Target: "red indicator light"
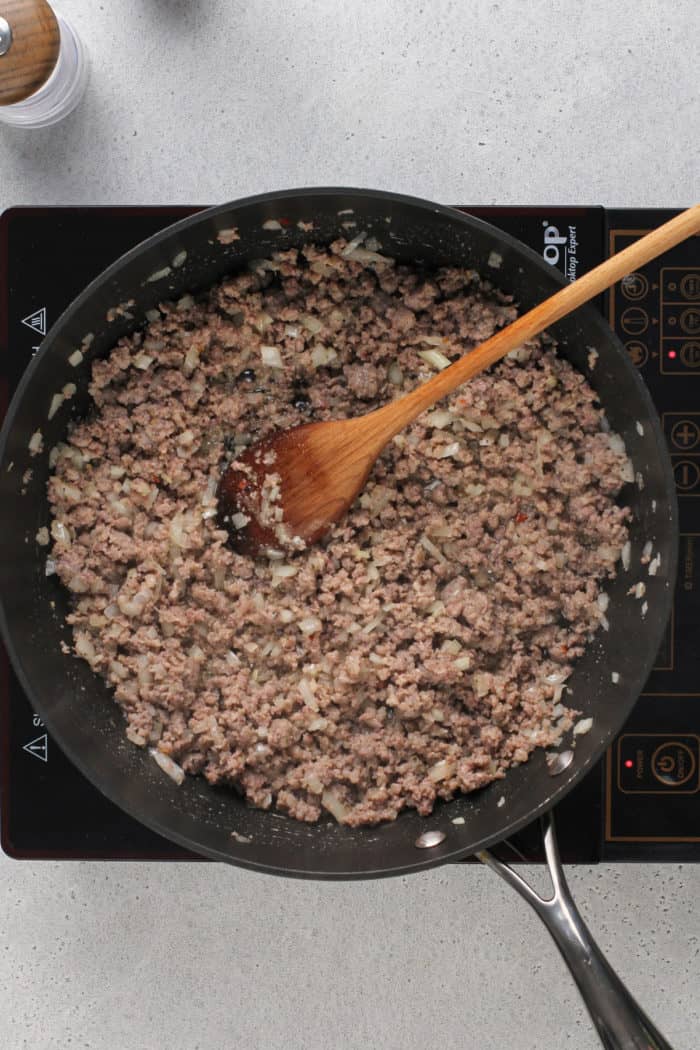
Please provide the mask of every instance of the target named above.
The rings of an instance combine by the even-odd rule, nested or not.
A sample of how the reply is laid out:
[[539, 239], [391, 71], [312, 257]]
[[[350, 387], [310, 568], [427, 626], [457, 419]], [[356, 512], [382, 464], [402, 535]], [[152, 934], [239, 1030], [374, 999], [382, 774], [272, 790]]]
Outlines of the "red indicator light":
[[624, 763], [625, 767], [629, 769], [633, 768], [634, 764], [633, 760], [629, 759], [626, 759]]
[[668, 357], [671, 359], [675, 359], [678, 353], [674, 350], [670, 350], [668, 353]]

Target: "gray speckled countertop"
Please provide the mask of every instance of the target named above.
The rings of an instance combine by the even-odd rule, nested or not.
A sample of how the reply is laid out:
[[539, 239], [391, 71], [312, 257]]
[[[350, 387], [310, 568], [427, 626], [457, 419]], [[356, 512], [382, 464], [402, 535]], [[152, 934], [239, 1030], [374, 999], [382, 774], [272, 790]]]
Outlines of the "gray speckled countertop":
[[[92, 57], [92, 79], [81, 109], [56, 128], [29, 134], [0, 126], [0, 209], [15, 204], [213, 202], [264, 190], [297, 185], [348, 184], [399, 190], [448, 202], [652, 205], [689, 204], [698, 194], [697, 0], [641, 4], [637, 0], [531, 1], [365, 0], [247, 0], [63, 0], [62, 9], [77, 25]], [[551, 1048], [593, 1050], [599, 1045], [569, 977], [543, 928], [520, 900], [482, 868], [445, 869], [405, 879], [359, 884], [313, 884], [284, 881], [211, 865], [14, 862], [0, 856], [0, 1043], [9, 1049], [217, 1050], [225, 1047], [360, 1050]], [[584, 914], [610, 958], [677, 1050], [696, 1050], [700, 1025], [700, 867], [647, 865], [572, 869], [569, 877]]]

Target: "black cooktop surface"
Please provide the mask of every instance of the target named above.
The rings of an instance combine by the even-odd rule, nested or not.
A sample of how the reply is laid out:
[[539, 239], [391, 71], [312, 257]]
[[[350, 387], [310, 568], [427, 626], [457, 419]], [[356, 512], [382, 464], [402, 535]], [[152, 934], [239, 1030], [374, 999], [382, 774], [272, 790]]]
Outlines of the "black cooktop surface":
[[[696, 556], [700, 534], [700, 240], [697, 236], [623, 281], [600, 305], [647, 383], [662, 420], [673, 463], [679, 499], [681, 540], [675, 605], [656, 665], [625, 729], [596, 769], [557, 807], [561, 850], [566, 861], [631, 860], [700, 861], [700, 594]], [[97, 208], [19, 208], [5, 212], [0, 219], [0, 410], [2, 414], [27, 364], [51, 324], [79, 291], [110, 262], [140, 241], [198, 208], [191, 207], [101, 207]], [[197, 859], [133, 821], [106, 799], [67, 761], [31, 708], [5, 658], [0, 651], [0, 738], [3, 746], [0, 821], [3, 851], [16, 858]], [[671, 210], [607, 210], [595, 207], [509, 208], [464, 208], [521, 239], [572, 280], [674, 214]], [[538, 827], [530, 827], [499, 848], [504, 859], [542, 859]]]

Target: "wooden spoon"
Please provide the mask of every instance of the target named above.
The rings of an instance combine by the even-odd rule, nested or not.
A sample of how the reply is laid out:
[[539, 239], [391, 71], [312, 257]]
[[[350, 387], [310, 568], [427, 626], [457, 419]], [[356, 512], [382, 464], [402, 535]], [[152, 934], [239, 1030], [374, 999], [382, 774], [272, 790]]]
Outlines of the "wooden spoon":
[[494, 363], [625, 276], [700, 230], [700, 205], [695, 205], [602, 263], [519, 318], [447, 368], [403, 397], [361, 417], [307, 424], [276, 433], [249, 448], [223, 473], [218, 489], [219, 521], [229, 532], [233, 546], [240, 552], [254, 556], [268, 548], [303, 548], [316, 541], [344, 515], [361, 490], [383, 448], [399, 432], [425, 410]]

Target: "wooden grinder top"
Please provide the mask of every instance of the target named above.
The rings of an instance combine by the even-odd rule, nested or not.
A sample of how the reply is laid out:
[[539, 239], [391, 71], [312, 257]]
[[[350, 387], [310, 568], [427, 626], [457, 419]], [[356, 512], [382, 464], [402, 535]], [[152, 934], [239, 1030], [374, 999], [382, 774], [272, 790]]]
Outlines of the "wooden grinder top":
[[41, 88], [54, 70], [58, 58], [60, 46], [60, 31], [54, 12], [45, 0], [0, 0], [0, 106], [9, 105], [24, 100]]

